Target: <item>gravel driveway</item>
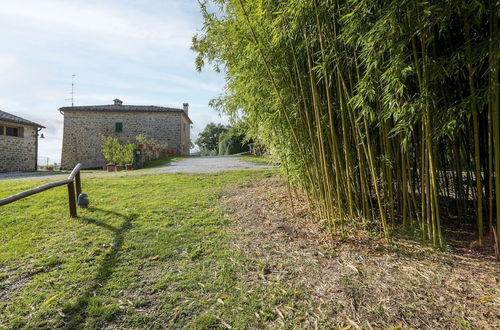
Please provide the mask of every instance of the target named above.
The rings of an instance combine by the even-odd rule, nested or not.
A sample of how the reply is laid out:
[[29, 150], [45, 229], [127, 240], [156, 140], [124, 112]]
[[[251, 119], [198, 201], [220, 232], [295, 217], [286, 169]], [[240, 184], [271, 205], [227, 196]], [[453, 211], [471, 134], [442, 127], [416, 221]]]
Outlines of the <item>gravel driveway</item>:
[[242, 160], [238, 157], [234, 156], [202, 156], [198, 157], [191, 157], [170, 163], [164, 167], [158, 169], [157, 173], [171, 173], [178, 172], [201, 173], [207, 173], [228, 170], [254, 169], [271, 168], [269, 165], [253, 163]]
[[[160, 167], [145, 169], [142, 171], [150, 171], [154, 173], [175, 173], [179, 172], [186, 173], [208, 173], [229, 170], [256, 169], [271, 168], [272, 166], [263, 164], [259, 164], [245, 161], [236, 156], [202, 156], [198, 157], [190, 157], [164, 165]], [[22, 172], [0, 173], [0, 181], [11, 179], [43, 179], [64, 180], [70, 173], [38, 171], [40, 172]], [[102, 173], [97, 172], [92, 175], [133, 175], [138, 173], [135, 171], [108, 173], [103, 171]]]

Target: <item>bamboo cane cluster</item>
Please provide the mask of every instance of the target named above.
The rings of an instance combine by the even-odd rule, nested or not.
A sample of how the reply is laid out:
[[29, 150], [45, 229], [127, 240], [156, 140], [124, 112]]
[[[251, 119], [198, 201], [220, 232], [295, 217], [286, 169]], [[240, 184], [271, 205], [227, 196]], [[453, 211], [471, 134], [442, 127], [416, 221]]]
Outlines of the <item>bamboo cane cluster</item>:
[[499, 4], [493, 0], [485, 1], [448, 0], [436, 1], [396, 0], [220, 0], [201, 3], [205, 25], [202, 34], [193, 38], [193, 47], [198, 53], [197, 64], [200, 70], [206, 60], [226, 73], [227, 89], [212, 105], [226, 112], [233, 118], [248, 121], [254, 135], [267, 143], [281, 159], [290, 182], [303, 188], [320, 218], [334, 234], [343, 234], [353, 226], [377, 224], [388, 241], [397, 226], [411, 230], [438, 247], [443, 245], [442, 222], [455, 218], [459, 221], [476, 218], [479, 242], [494, 226], [500, 235], [500, 131], [498, 74], [499, 52]]

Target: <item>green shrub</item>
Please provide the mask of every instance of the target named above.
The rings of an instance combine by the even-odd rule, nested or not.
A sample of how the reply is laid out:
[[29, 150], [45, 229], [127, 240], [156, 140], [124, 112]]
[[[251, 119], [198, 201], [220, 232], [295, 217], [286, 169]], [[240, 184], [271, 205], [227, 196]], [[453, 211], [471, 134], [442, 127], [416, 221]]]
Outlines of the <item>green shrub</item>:
[[134, 156], [135, 144], [131, 143], [129, 143], [124, 146], [123, 147], [124, 158], [125, 164], [133, 164], [134, 160]]
[[116, 164], [120, 162], [121, 158], [122, 147], [118, 139], [112, 137], [102, 136], [101, 137], [102, 143], [101, 148], [103, 155], [106, 160], [108, 164]]
[[102, 136], [101, 138], [102, 142], [101, 149], [104, 156], [108, 164], [115, 164], [124, 165], [133, 163], [134, 157], [135, 144], [131, 143], [124, 145], [121, 144], [118, 139], [111, 137]]

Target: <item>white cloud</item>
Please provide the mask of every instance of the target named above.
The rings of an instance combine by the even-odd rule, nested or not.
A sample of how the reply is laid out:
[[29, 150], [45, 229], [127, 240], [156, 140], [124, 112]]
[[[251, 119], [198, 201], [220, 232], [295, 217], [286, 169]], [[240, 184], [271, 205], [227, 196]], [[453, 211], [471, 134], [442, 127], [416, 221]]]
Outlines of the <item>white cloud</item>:
[[222, 91], [223, 76], [207, 72], [197, 73], [194, 68], [193, 55], [190, 49], [191, 37], [201, 25], [201, 20], [195, 0], [0, 0], [0, 75], [0, 109], [39, 123], [47, 127], [43, 131], [45, 138], [40, 140], [39, 156], [49, 157], [51, 162], [60, 160], [62, 141], [63, 118], [56, 109], [71, 103], [66, 99], [71, 88], [71, 74], [76, 73], [76, 105], [110, 104], [116, 96], [128, 104], [159, 105], [181, 108], [183, 102], [190, 102], [190, 116], [194, 123], [190, 138], [195, 140], [199, 132], [211, 121], [227, 123], [226, 119], [208, 107], [208, 101]]
[[20, 88], [26, 84], [37, 79], [42, 79], [47, 77], [50, 75], [50, 71], [45, 68], [35, 67], [24, 62], [15, 56], [10, 55], [0, 54], [0, 78], [0, 86], [5, 91]]
[[223, 90], [219, 84], [209, 83], [208, 83], [201, 81], [174, 75], [168, 74], [166, 74], [162, 76], [164, 79], [174, 83], [180, 84], [185, 86], [192, 87], [195, 89], [201, 89], [213, 92], [219, 93]]
[[0, 75], [3, 76], [7, 76], [12, 69], [18, 65], [16, 58], [12, 56], [0, 55]]
[[74, 2], [54, 0], [22, 0], [20, 1], [0, 1], [0, 17], [4, 21], [16, 22], [21, 29], [32, 27], [38, 28], [37, 34], [48, 36], [69, 35], [76, 39], [87, 36], [92, 41], [104, 45], [113, 41], [114, 46], [122, 43], [123, 48], [134, 48], [127, 42], [134, 42], [134, 46], [137, 46], [137, 42], [149, 45], [154, 44], [164, 47], [189, 47], [195, 28], [189, 21], [178, 18], [174, 15], [168, 15], [168, 20], [160, 16], [153, 16], [123, 7], [119, 4], [112, 6], [109, 1], [106, 5], [86, 1]]
[[45, 27], [50, 27], [55, 28], [60, 31], [75, 30], [80, 30], [97, 33], [106, 33], [118, 35], [123, 35], [131, 37], [141, 37], [140, 33], [130, 28], [130, 25], [123, 19], [118, 17], [111, 13], [107, 12], [100, 8], [78, 5], [74, 3], [58, 1], [28, 1], [6, 1], [2, 2], [1, 10], [2, 16], [11, 17], [18, 20], [20, 19], [34, 23], [41, 23]]

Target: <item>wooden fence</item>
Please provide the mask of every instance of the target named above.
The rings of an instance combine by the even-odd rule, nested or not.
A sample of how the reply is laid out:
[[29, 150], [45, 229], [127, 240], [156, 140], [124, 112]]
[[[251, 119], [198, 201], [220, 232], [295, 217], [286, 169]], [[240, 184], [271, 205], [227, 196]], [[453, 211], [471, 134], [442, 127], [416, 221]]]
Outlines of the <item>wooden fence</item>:
[[78, 163], [74, 168], [66, 180], [63, 180], [42, 185], [33, 189], [22, 192], [2, 199], [0, 199], [0, 206], [8, 204], [26, 197], [42, 192], [58, 186], [67, 185], [68, 193], [68, 197], [70, 216], [73, 217], [77, 217], [77, 201], [76, 203], [77, 196], [79, 196], [81, 192], [81, 183], [80, 170], [83, 164]]

